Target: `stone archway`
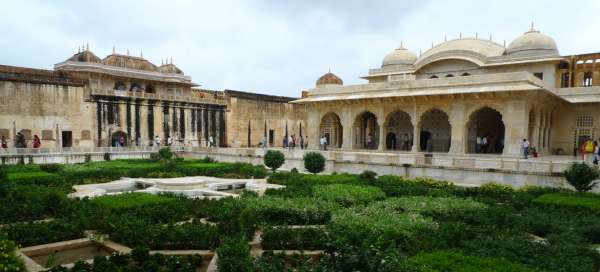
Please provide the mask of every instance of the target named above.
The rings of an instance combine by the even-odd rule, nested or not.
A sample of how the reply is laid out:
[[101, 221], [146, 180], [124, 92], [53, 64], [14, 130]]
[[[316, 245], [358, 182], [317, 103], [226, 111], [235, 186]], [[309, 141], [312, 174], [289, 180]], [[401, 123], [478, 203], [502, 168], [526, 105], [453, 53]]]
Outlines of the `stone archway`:
[[422, 115], [419, 126], [420, 136], [420, 150], [426, 152], [449, 152], [451, 139], [451, 127], [448, 115], [443, 111], [435, 108], [429, 110]]
[[354, 149], [378, 149], [379, 143], [379, 126], [376, 115], [371, 112], [367, 111], [357, 116], [354, 123]]
[[409, 151], [412, 149], [413, 141], [413, 135], [414, 131], [413, 126], [410, 115], [403, 111], [398, 110], [393, 112], [388, 115], [387, 121], [385, 127], [387, 133], [386, 136], [386, 148], [389, 150], [398, 150]]
[[120, 131], [115, 131], [115, 132], [111, 134], [111, 146], [114, 147], [122, 147], [127, 146], [128, 140], [127, 134], [125, 132], [118, 130]]
[[343, 128], [341, 124], [339, 116], [337, 114], [330, 112], [322, 117], [320, 127], [320, 133], [319, 137], [326, 137], [328, 146], [332, 148], [341, 148], [343, 140]]
[[[492, 108], [485, 106], [471, 113], [467, 126], [467, 153], [481, 153], [502, 154], [504, 149], [505, 131], [505, 126], [500, 112]], [[477, 140], [479, 136], [479, 145]]]

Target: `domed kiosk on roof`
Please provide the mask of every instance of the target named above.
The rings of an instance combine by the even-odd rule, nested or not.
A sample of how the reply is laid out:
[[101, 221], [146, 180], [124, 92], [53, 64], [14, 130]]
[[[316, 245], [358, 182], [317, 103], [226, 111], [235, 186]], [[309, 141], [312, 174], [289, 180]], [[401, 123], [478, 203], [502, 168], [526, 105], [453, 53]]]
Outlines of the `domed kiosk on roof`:
[[417, 60], [414, 67], [418, 70], [418, 69], [430, 63], [446, 59], [460, 59], [475, 63], [480, 66], [484, 65], [488, 58], [500, 56], [502, 55], [505, 49], [503, 46], [493, 41], [489, 40], [474, 38], [459, 38], [438, 44], [422, 54]]
[[521, 56], [534, 56], [547, 55], [558, 56], [558, 51], [557, 46], [554, 40], [550, 37], [541, 33], [540, 31], [534, 29], [533, 24], [529, 30], [522, 35], [511, 42], [505, 52], [506, 55]]
[[322, 76], [316, 81], [316, 85], [317, 87], [321, 86], [336, 85], [343, 85], [343, 82], [341, 78], [330, 72], [328, 72]]
[[404, 66], [410, 66], [414, 64], [417, 59], [416, 55], [405, 48], [401, 42], [401, 46], [388, 54], [383, 59], [381, 67]]
[[158, 70], [162, 73], [176, 74], [180, 74], [183, 75], [183, 71], [173, 64], [171, 63], [167, 63], [169, 64], [164, 64], [159, 67]]
[[94, 54], [94, 53], [89, 50], [89, 46], [83, 51], [79, 52], [75, 54], [66, 61], [83, 62], [101, 63], [101, 59]]

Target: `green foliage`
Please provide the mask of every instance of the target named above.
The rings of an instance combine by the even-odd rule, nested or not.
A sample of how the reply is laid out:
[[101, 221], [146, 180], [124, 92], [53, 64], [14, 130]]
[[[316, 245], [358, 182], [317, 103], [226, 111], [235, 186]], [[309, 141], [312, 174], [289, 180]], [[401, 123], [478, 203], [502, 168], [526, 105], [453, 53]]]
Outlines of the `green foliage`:
[[349, 206], [366, 204], [373, 201], [380, 200], [385, 198], [385, 193], [376, 187], [370, 186], [363, 186], [343, 184], [333, 184], [329, 185], [321, 185], [313, 187], [313, 193], [315, 198], [340, 204], [340, 205], [348, 207]]
[[600, 172], [596, 169], [592, 167], [585, 163], [572, 163], [563, 173], [566, 179], [577, 191], [581, 192], [585, 192], [590, 190], [597, 185], [596, 179], [600, 176]]
[[510, 262], [502, 259], [488, 258], [484, 258], [464, 255], [457, 252], [447, 251], [440, 251], [436, 252], [419, 254], [413, 257], [408, 260], [406, 270], [415, 271], [432, 272], [439, 271], [468, 272], [534, 272], [535, 270], [528, 268], [520, 264]]
[[0, 166], [0, 183], [2, 183], [6, 182], [8, 178], [7, 173], [8, 172], [5, 166], [1, 165]]
[[418, 213], [431, 216], [440, 215], [456, 212], [476, 211], [486, 209], [487, 205], [468, 198], [444, 197], [412, 196], [412, 197], [390, 198], [380, 202], [373, 203], [372, 205], [376, 207], [380, 207], [384, 209], [399, 210], [406, 212]]
[[301, 225], [306, 224], [310, 225], [321, 224], [325, 224], [331, 219], [331, 210], [336, 209], [335, 205], [310, 198], [294, 198], [265, 197], [261, 198], [253, 198], [245, 199], [245, 209], [249, 214], [249, 218], [253, 218], [257, 224], [290, 225]]
[[169, 160], [174, 156], [173, 152], [168, 147], [164, 147], [160, 149], [159, 150], [158, 152], [160, 159]]
[[245, 239], [237, 237], [232, 237], [225, 240], [217, 250], [218, 257], [218, 272], [238, 272], [242, 271], [246, 272], [250, 272], [254, 271], [253, 262], [252, 258], [250, 254], [250, 248], [247, 241]]
[[281, 151], [275, 150], [268, 150], [264, 156], [264, 163], [267, 167], [271, 168], [274, 173], [279, 167], [280, 167], [284, 164], [285, 160], [285, 156], [284, 155]]
[[177, 199], [176, 197], [165, 195], [157, 195], [145, 193], [123, 193], [125, 194], [113, 195], [107, 195], [94, 198], [91, 202], [94, 204], [100, 205], [107, 208], [115, 210], [119, 210], [137, 208], [142, 207], [157, 206], [175, 202]]
[[104, 161], [111, 161], [111, 157], [110, 153], [106, 152], [103, 154], [103, 157]]
[[70, 222], [66, 220], [54, 220], [49, 222], [29, 223], [16, 223], [6, 226], [2, 230], [6, 232], [9, 239], [14, 241], [23, 247], [62, 241], [67, 240], [82, 238], [84, 229], [83, 225], [78, 222]]
[[12, 272], [25, 271], [24, 263], [22, 259], [16, 255], [16, 246], [14, 242], [8, 240], [0, 234], [0, 271], [5, 272]]
[[9, 182], [15, 183], [21, 185], [30, 185], [51, 186], [55, 187], [64, 185], [64, 179], [61, 175], [54, 173], [50, 173], [37, 171], [35, 172], [25, 172], [9, 173], [8, 178]]
[[574, 194], [560, 193], [551, 193], [542, 195], [533, 200], [533, 203], [544, 205], [573, 208], [578, 209], [584, 209], [597, 212], [600, 212], [600, 196], [595, 194], [587, 193]]
[[40, 164], [39, 166], [40, 170], [41, 170], [48, 173], [56, 173], [62, 170], [62, 166], [63, 165], [54, 163], [52, 164]]
[[321, 250], [327, 248], [331, 241], [326, 229], [318, 227], [300, 228], [276, 227], [267, 227], [263, 229], [262, 240], [262, 247], [266, 250], [291, 250], [295, 249], [300, 250]]
[[323, 171], [325, 167], [325, 159], [321, 153], [315, 152], [307, 152], [303, 157], [304, 165], [305, 169], [311, 173], [315, 174], [319, 173]]
[[377, 173], [373, 172], [375, 171], [365, 170], [359, 175], [359, 179], [363, 181], [363, 182], [372, 183], [376, 182], [377, 177]]

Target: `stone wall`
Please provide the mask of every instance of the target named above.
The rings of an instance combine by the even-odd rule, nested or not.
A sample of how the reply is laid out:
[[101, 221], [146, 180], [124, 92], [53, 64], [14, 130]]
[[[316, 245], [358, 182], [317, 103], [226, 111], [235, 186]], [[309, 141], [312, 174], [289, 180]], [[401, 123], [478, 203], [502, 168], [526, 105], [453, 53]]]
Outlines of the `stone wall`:
[[[227, 106], [228, 110], [226, 120], [227, 146], [234, 147], [257, 147], [266, 134], [268, 141], [273, 143], [272, 146], [282, 147], [283, 142], [283, 138], [286, 133], [286, 126], [288, 135], [307, 136], [307, 123], [306, 106], [288, 103], [292, 98], [264, 95], [227, 90], [225, 92], [228, 102]], [[269, 138], [271, 134], [272, 130], [273, 139]]]

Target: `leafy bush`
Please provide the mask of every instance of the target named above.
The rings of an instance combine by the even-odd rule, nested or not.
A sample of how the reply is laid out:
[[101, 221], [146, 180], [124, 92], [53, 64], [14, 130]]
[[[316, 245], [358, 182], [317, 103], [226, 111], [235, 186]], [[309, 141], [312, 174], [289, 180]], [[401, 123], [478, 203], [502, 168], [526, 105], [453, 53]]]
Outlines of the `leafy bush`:
[[349, 207], [347, 206], [366, 204], [370, 202], [385, 198], [385, 193], [376, 187], [370, 186], [364, 186], [341, 184], [332, 184], [330, 185], [321, 185], [313, 187], [313, 193], [316, 198], [337, 203], [343, 206]]
[[173, 152], [168, 147], [164, 147], [160, 149], [159, 150], [158, 152], [160, 159], [169, 160], [174, 156]]
[[373, 183], [376, 181], [377, 175], [374, 171], [366, 170], [359, 175], [359, 179], [365, 182], [369, 183]]
[[600, 172], [596, 169], [590, 166], [585, 163], [572, 163], [563, 173], [568, 183], [572, 185], [577, 191], [581, 192], [585, 192], [590, 190], [597, 185], [596, 179], [600, 176]]
[[274, 197], [264, 197], [262, 198], [250, 198], [245, 200], [245, 208], [249, 214], [249, 218], [252, 218], [259, 224], [290, 225], [302, 225], [307, 224], [311, 225], [318, 224], [326, 224], [331, 219], [331, 211], [335, 206], [325, 202], [315, 200], [311, 198], [297, 198], [293, 199]]
[[590, 210], [600, 212], [600, 196], [593, 194], [589, 193], [585, 194], [577, 194], [555, 193], [541, 195], [532, 201], [534, 203], [544, 205], [556, 206], [561, 207], [565, 207]]
[[246, 240], [238, 237], [233, 237], [225, 240], [221, 246], [217, 249], [218, 259], [218, 272], [238, 272], [242, 271], [246, 272], [250, 272], [254, 271], [253, 262], [252, 258], [250, 254], [250, 248]]
[[91, 202], [98, 205], [111, 209], [116, 210], [120, 210], [144, 207], [149, 208], [148, 206], [156, 206], [168, 204], [177, 201], [176, 197], [165, 195], [157, 195], [145, 193], [124, 193], [126, 194], [112, 195], [107, 195], [94, 198]]
[[315, 174], [319, 173], [323, 171], [325, 167], [325, 159], [322, 154], [321, 154], [317, 152], [307, 152], [303, 157], [304, 165], [305, 169], [311, 173]]
[[31, 185], [50, 186], [54, 186], [54, 187], [63, 185], [64, 178], [57, 174], [38, 171], [39, 172], [26, 172], [8, 173], [8, 179], [9, 181], [19, 185]]
[[279, 167], [284, 164], [285, 160], [285, 157], [283, 153], [279, 151], [275, 150], [268, 150], [264, 156], [264, 163], [267, 167], [271, 168], [274, 173]]
[[487, 208], [487, 205], [467, 198], [415, 196], [413, 197], [389, 198], [384, 201], [373, 203], [372, 206], [386, 209], [399, 210], [406, 212], [420, 213], [427, 216], [443, 215], [455, 212], [461, 212], [482, 210]]
[[330, 242], [330, 239], [326, 230], [326, 229], [317, 227], [299, 228], [277, 227], [268, 227], [263, 229], [262, 240], [262, 247], [266, 250], [290, 250], [294, 249], [301, 250], [321, 250], [326, 248]]
[[42, 171], [49, 173], [56, 173], [62, 170], [62, 165], [58, 164], [40, 164], [39, 166]]
[[77, 222], [71, 222], [64, 220], [54, 220], [49, 222], [29, 223], [15, 223], [2, 228], [7, 234], [9, 239], [14, 241], [21, 246], [24, 247], [56, 242], [84, 237], [83, 231], [84, 229], [83, 225]]
[[4, 186], [4, 189], [0, 188], [0, 223], [7, 223], [42, 219], [56, 215], [65, 206], [68, 201], [65, 194], [49, 187], [28, 185], [20, 186]]
[[457, 252], [447, 251], [440, 251], [436, 252], [419, 254], [413, 257], [408, 260], [406, 270], [419, 271], [442, 271], [465, 272], [533, 272], [537, 270], [528, 268], [520, 264], [510, 262], [502, 259], [490, 258], [484, 258], [464, 255]]
[[7, 173], [8, 172], [5, 166], [1, 165], [0, 166], [0, 183], [5, 182], [6, 182], [8, 178]]
[[0, 234], [0, 271], [7, 272], [12, 272], [25, 271], [24, 263], [22, 259], [16, 255], [16, 245], [12, 241], [6, 240], [7, 239]]
[[104, 161], [111, 161], [111, 157], [110, 153], [106, 152], [103, 154], [103, 157]]

